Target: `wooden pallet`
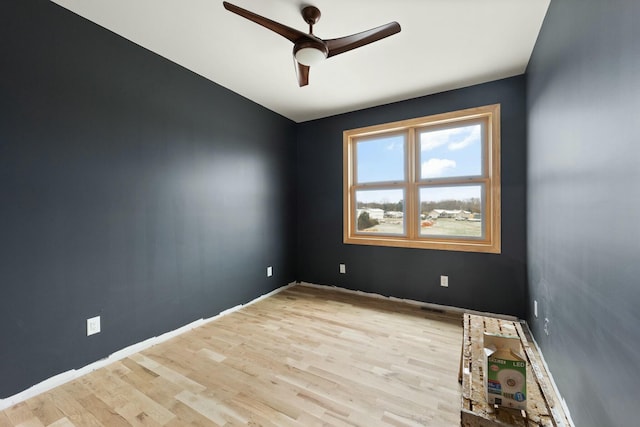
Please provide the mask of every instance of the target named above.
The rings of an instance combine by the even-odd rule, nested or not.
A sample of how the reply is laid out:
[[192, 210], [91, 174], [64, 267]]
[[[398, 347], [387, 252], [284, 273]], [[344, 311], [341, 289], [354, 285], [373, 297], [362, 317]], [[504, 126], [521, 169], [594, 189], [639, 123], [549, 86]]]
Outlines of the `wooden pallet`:
[[[551, 427], [570, 427], [571, 425], [552, 386], [537, 349], [533, 344], [527, 325], [523, 323], [476, 315], [465, 314], [462, 350], [459, 377], [462, 387], [461, 427], [515, 426], [530, 427], [538, 426]], [[527, 360], [527, 411], [522, 411], [488, 405], [484, 388], [483, 332], [515, 336], [519, 337]]]

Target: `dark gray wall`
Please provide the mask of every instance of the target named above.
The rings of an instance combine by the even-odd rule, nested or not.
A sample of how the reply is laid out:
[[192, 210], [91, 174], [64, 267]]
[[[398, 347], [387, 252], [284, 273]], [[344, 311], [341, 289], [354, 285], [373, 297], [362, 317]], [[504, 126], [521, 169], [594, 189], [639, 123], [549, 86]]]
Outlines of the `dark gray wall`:
[[[327, 284], [398, 297], [493, 312], [524, 316], [526, 283], [525, 188], [526, 171], [525, 79], [522, 76], [304, 123], [298, 126], [298, 195], [299, 253], [305, 255], [298, 258], [298, 280], [320, 284]], [[485, 105], [501, 102], [502, 158], [502, 255], [353, 245], [342, 244], [343, 191], [342, 186], [342, 134], [343, 130]], [[439, 277], [443, 274], [449, 276], [449, 288], [439, 287]], [[338, 263], [346, 263], [347, 275], [338, 274]]]
[[[638, 426], [638, 403], [640, 399], [640, 251], [640, 142], [638, 126], [640, 118], [640, 3], [635, 0], [609, 2], [574, 0], [552, 1], [528, 69], [528, 172], [528, 250], [530, 293], [529, 305], [538, 300], [539, 318], [530, 316], [529, 321], [559, 387], [578, 426]], [[549, 336], [544, 333], [543, 318], [549, 318]]]
[[[111, 352], [252, 299], [295, 279], [295, 190], [291, 173], [295, 155], [295, 124], [105, 30], [45, 0], [3, 0], [0, 9], [0, 398], [11, 395], [52, 375], [108, 356]], [[86, 338], [85, 319], [102, 315], [102, 333]], [[274, 277], [267, 280], [265, 270], [268, 265], [274, 266]]]

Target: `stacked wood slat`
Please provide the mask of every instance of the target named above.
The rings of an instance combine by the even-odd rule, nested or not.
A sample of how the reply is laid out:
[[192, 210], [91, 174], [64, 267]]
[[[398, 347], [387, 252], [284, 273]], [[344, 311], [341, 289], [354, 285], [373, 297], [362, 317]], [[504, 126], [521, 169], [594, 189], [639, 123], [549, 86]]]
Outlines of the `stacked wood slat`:
[[[462, 384], [461, 425], [465, 427], [513, 426], [524, 427], [570, 427], [569, 422], [551, 384], [539, 354], [532, 342], [530, 333], [526, 324], [518, 322], [483, 316], [464, 314], [463, 340], [459, 378]], [[520, 337], [522, 348], [527, 360], [527, 411], [522, 411], [488, 405], [484, 388], [484, 373], [483, 332]]]

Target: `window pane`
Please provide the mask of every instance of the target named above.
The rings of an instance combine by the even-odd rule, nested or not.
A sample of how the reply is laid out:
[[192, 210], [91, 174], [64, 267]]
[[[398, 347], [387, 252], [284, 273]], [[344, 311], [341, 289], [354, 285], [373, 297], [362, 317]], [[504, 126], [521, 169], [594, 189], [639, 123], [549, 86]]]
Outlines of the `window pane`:
[[480, 238], [484, 237], [484, 218], [482, 210], [484, 194], [483, 185], [469, 185], [467, 186], [442, 186], [421, 188], [419, 193], [420, 199], [420, 236]]
[[356, 229], [358, 233], [366, 233], [404, 235], [405, 231], [404, 191], [401, 189], [389, 189], [385, 190], [362, 190], [356, 191]]
[[405, 152], [405, 139], [404, 135], [390, 136], [364, 140], [358, 142], [356, 146], [357, 172], [357, 183], [400, 181], [405, 180], [405, 168], [404, 164]]
[[424, 131], [419, 134], [420, 148], [420, 179], [467, 176], [477, 176], [482, 175], [482, 124], [478, 124], [428, 131]]

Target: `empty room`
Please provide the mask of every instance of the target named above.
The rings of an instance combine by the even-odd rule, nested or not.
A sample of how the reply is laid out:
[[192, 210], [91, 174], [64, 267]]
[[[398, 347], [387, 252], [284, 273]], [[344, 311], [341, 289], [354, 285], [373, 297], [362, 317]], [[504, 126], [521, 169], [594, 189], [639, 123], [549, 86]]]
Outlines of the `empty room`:
[[[640, 136], [640, 2], [557, 0], [350, 1], [246, 0], [2, 0], [0, 12], [0, 427], [167, 426], [636, 426], [640, 387]], [[522, 370], [500, 371], [498, 354]]]

